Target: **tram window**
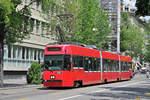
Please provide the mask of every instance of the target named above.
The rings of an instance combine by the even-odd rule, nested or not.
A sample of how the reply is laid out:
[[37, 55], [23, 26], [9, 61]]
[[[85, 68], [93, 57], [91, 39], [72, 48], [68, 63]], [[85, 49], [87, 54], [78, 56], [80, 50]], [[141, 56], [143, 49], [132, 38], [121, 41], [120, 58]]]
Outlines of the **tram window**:
[[66, 70], [70, 70], [71, 68], [70, 55], [64, 55], [64, 64], [63, 69]]
[[88, 57], [84, 57], [84, 70], [87, 71], [88, 71], [88, 60], [89, 58]]
[[114, 71], [119, 71], [119, 62], [115, 60], [114, 59], [114, 64], [115, 68]]
[[123, 71], [125, 71], [125, 62], [123, 62]]
[[97, 63], [96, 68], [97, 70], [95, 71], [101, 71], [101, 67], [100, 64], [101, 66], [100, 62], [100, 58], [97, 58]]
[[111, 62], [112, 61], [108, 59], [107, 62], [107, 70], [109, 73], [112, 69]]
[[73, 55], [72, 59], [73, 61], [73, 67], [79, 67], [79, 65], [78, 56]]
[[121, 71], [123, 67], [123, 65], [122, 60], [120, 63], [121, 67]]
[[117, 71], [119, 71], [119, 61], [118, 60], [116, 65], [117, 67]]
[[90, 56], [88, 62], [89, 67], [88, 70], [91, 71], [92, 71], [92, 58]]
[[79, 56], [78, 59], [79, 57], [78, 61], [79, 59], [79, 67], [83, 67], [83, 56]]
[[109, 67], [110, 65], [110, 71], [114, 71], [113, 60], [110, 60]]
[[109, 67], [108, 60], [105, 60], [105, 63], [106, 71], [110, 70], [109, 69]]
[[125, 71], [128, 71], [128, 66], [126, 61], [125, 64]]
[[130, 70], [129, 69], [128, 62], [126, 62], [126, 71]]
[[128, 63], [129, 69], [132, 69], [132, 63], [130, 62]]
[[115, 71], [116, 69], [116, 63], [115, 62], [117, 61], [113, 60], [112, 61], [112, 71]]
[[122, 71], [122, 65], [123, 65], [121, 60], [120, 65]]
[[97, 70], [96, 65], [97, 59], [96, 58], [92, 58], [92, 71], [96, 71]]
[[127, 69], [126, 62], [124, 62], [124, 71], [128, 70]]
[[109, 73], [110, 69], [110, 63], [109, 65], [110, 61], [111, 60], [107, 60], [107, 64], [106, 62], [107, 66], [107, 70]]
[[122, 62], [123, 64], [122, 71], [126, 71], [126, 62]]
[[132, 64], [129, 62], [127, 62], [128, 71], [130, 69], [131, 69]]
[[83, 56], [79, 56], [73, 55], [72, 59], [73, 61], [73, 67], [79, 68], [80, 66], [80, 68], [83, 67]]
[[118, 61], [114, 61], [115, 65], [114, 63], [115, 69], [115, 71], [118, 71]]
[[105, 59], [103, 59], [103, 71], [107, 71], [107, 60]]

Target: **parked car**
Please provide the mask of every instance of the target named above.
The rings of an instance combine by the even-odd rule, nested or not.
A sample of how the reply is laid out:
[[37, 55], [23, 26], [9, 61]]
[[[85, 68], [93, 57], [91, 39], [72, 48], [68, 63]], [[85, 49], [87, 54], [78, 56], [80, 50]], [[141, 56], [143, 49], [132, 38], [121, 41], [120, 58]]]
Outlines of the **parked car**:
[[146, 74], [147, 68], [144, 67], [140, 69], [141, 74]]

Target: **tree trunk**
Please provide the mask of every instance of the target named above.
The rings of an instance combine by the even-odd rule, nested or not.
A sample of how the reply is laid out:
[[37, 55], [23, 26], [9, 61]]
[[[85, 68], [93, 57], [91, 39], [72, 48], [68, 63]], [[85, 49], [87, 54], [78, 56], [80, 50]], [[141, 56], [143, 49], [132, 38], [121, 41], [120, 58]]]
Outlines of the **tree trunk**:
[[4, 47], [3, 49], [4, 45], [4, 34], [5, 24], [3, 23], [4, 24], [0, 24], [0, 87], [3, 87], [3, 61], [4, 51]]

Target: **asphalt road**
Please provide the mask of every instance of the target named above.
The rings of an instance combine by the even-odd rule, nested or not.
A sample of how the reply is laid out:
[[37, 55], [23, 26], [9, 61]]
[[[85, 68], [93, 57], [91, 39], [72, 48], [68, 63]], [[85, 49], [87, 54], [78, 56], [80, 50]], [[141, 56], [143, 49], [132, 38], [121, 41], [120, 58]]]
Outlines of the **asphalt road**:
[[145, 75], [137, 74], [132, 80], [119, 82], [115, 82], [107, 84], [102, 84], [86, 86], [78, 88], [44, 88], [43, 86], [39, 85], [40, 86], [28, 87], [24, 88], [24, 87], [5, 89], [0, 89], [0, 100], [150, 100], [150, 79], [146, 79]]

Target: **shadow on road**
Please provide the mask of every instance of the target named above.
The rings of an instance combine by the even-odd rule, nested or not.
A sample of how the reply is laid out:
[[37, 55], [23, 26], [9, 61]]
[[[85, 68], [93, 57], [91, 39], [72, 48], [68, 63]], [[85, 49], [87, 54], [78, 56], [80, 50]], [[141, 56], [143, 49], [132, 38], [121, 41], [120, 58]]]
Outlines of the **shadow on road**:
[[36, 88], [39, 90], [64, 90], [73, 89], [75, 88], [69, 87], [43, 87], [41, 88]]
[[[117, 99], [122, 100], [127, 100], [131, 99], [129, 100], [134, 100], [134, 99], [139, 97], [140, 98], [144, 98], [144, 100], [147, 99], [145, 100], [150, 100], [150, 95], [146, 95], [146, 93], [150, 93], [150, 85], [149, 83], [145, 83], [145, 84], [149, 84], [149, 86], [147, 85], [145, 85], [143, 84], [138, 87], [115, 87], [117, 88], [109, 87], [102, 87], [105, 89], [109, 89], [103, 92], [98, 92], [100, 93], [96, 92], [98, 93], [84, 94], [90, 96], [94, 96], [95, 98], [97, 97], [104, 98], [108, 97], [106, 98], [113, 98], [113, 100], [119, 100]], [[93, 99], [96, 100], [98, 99]]]
[[[72, 87], [44, 87], [40, 88], [42, 87], [36, 89], [40, 90], [66, 90], [73, 89], [77, 89], [81, 88], [79, 89], [83, 88], [95, 86], [109, 84], [116, 83], [118, 82], [110, 82], [106, 83], [101, 83], [88, 85], [77, 87], [78, 88]], [[128, 80], [123, 80], [125, 81], [119, 81], [120, 83]]]

